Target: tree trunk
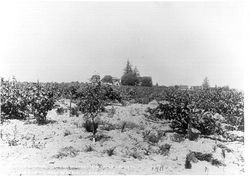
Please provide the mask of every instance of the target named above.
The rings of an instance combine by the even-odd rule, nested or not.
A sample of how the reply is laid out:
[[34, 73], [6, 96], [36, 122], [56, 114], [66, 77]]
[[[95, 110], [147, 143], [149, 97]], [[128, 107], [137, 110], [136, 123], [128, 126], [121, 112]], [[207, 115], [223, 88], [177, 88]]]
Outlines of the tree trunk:
[[70, 102], [69, 113], [69, 118], [71, 115], [71, 109], [72, 99], [72, 95], [70, 98]]
[[94, 144], [96, 140], [96, 134], [95, 136], [96, 132], [95, 127], [94, 115], [91, 115], [92, 125], [93, 141]]

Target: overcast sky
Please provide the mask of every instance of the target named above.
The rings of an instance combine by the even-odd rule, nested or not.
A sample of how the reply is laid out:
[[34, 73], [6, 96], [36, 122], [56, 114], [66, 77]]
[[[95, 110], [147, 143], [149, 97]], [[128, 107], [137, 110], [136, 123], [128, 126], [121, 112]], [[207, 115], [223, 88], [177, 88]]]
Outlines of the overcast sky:
[[0, 32], [1, 36], [0, 47], [0, 75], [7, 78], [14, 74], [18, 80], [25, 81], [56, 81], [60, 82], [75, 81], [85, 81], [94, 74], [109, 75], [121, 78], [127, 59], [139, 69], [141, 76], [151, 76], [154, 83], [158, 82], [161, 85], [174, 85], [178, 84], [199, 85], [207, 75], [211, 86], [217, 85], [219, 86], [228, 85], [235, 88], [243, 88], [243, 78], [246, 53], [249, 49], [247, 43], [247, 34], [249, 30], [249, 10], [244, 2], [232, 2], [141, 2], [137, 3], [133, 2], [91, 2], [45, 2], [9, 3], [1, 4], [0, 10], [1, 26]]

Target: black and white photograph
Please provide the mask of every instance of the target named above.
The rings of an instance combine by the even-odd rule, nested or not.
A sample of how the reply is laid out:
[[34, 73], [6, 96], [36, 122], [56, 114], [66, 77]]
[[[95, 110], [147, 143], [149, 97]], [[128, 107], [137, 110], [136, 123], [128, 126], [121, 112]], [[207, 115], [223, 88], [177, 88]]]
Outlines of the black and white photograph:
[[164, 175], [246, 175], [247, 168], [246, 163], [245, 127], [246, 83], [247, 54], [249, 50], [250, 12], [249, 3], [244, 1], [84, 1], [6, 1], [0, 2], [0, 106], [0, 175]]

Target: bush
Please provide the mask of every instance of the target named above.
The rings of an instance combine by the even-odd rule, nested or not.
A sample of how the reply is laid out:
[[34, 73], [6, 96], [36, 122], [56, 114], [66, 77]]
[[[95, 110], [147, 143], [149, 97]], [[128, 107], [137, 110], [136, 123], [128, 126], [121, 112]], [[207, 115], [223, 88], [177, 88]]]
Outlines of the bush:
[[49, 93], [45, 96], [44, 97], [45, 91], [44, 93], [38, 94], [37, 100], [31, 102], [33, 103], [31, 103], [33, 110], [34, 108], [34, 114], [38, 122], [38, 124], [42, 124], [46, 122], [46, 117], [49, 110], [52, 110], [54, 102], [53, 95]]
[[135, 148], [131, 148], [129, 152], [128, 153], [129, 156], [134, 158], [135, 159], [139, 159], [139, 160], [143, 159], [143, 155], [140, 151]]
[[27, 116], [28, 118], [28, 113], [29, 109], [28, 108], [29, 102], [27, 94], [25, 90], [19, 86], [15, 78], [14, 77], [12, 81], [4, 81], [3, 77], [1, 80], [1, 90], [0, 94], [1, 100], [0, 99], [1, 105], [1, 118], [1, 124], [3, 121], [3, 119], [25, 119]]
[[108, 155], [109, 156], [115, 155], [114, 154], [114, 152], [116, 147], [112, 147], [112, 148], [106, 150], [106, 152]]
[[120, 126], [121, 128], [122, 133], [126, 128], [129, 129], [137, 129], [141, 127], [137, 124], [133, 122], [129, 121], [125, 121], [121, 122]]
[[169, 151], [171, 147], [172, 146], [168, 144], [164, 144], [159, 147], [160, 149], [160, 153], [163, 155], [168, 155], [169, 153]]
[[225, 164], [224, 164], [220, 161], [217, 159], [212, 159], [211, 164], [218, 167], [219, 166], [225, 166]]
[[198, 160], [203, 161], [211, 162], [213, 158], [212, 154], [210, 153], [206, 153], [204, 154], [200, 152], [191, 152], [195, 154], [194, 155]]
[[150, 134], [148, 137], [148, 141], [152, 143], [158, 143], [159, 141], [159, 137], [158, 136], [154, 134]]
[[185, 140], [185, 136], [181, 134], [174, 133], [171, 137], [170, 136], [171, 141], [181, 143], [179, 142], [183, 142]]
[[113, 118], [116, 112], [116, 110], [113, 105], [109, 112], [109, 117], [112, 118]]
[[111, 101], [111, 102], [116, 101], [121, 102], [122, 100], [122, 98], [118, 89], [113, 86], [107, 85], [102, 85], [101, 88], [103, 92], [103, 95], [102, 95], [105, 102], [108, 103]]
[[85, 147], [84, 151], [87, 152], [91, 152], [96, 150], [90, 145], [88, 145], [86, 146]]
[[112, 76], [110, 75], [105, 75], [102, 79], [101, 81], [105, 83], [112, 83]]
[[216, 120], [213, 118], [213, 114], [209, 112], [207, 112], [203, 114], [202, 113], [201, 117], [197, 116], [193, 121], [193, 123], [194, 127], [200, 131], [202, 133], [200, 134], [206, 135], [215, 134], [219, 129], [217, 130]]
[[191, 169], [192, 168], [191, 161], [189, 161], [186, 157], [185, 164], [185, 169]]
[[78, 108], [77, 107], [73, 107], [72, 109], [71, 107], [71, 112], [70, 110], [71, 116], [75, 116], [78, 117], [79, 115]]
[[64, 133], [64, 137], [70, 135], [71, 135], [71, 131], [67, 130], [65, 130]]
[[101, 127], [100, 125], [100, 129], [108, 131], [114, 130], [118, 128], [117, 125], [106, 122], [105, 121], [102, 125]]
[[[221, 128], [220, 123], [224, 122], [233, 126], [236, 126], [236, 129], [240, 130], [244, 130], [244, 109], [243, 111], [244, 103], [243, 94], [234, 90], [209, 89], [193, 91], [191, 90], [184, 91], [175, 89], [164, 89], [163, 93], [166, 101], [163, 103], [159, 103], [159, 106], [153, 109], [149, 109], [149, 113], [154, 117], [160, 119], [171, 120], [171, 127], [180, 133], [186, 134], [189, 122], [194, 128], [199, 130], [202, 134], [206, 135], [215, 134], [223, 134], [224, 132], [223, 128]], [[225, 120], [219, 120], [214, 117], [215, 114], [219, 114], [225, 117]]]
[[134, 86], [138, 84], [139, 81], [137, 76], [135, 75], [137, 74], [135, 74], [131, 72], [131, 73], [124, 74], [121, 79], [121, 84], [124, 85]]
[[92, 75], [91, 79], [90, 77], [90, 82], [93, 83], [98, 83], [100, 80], [100, 75]]
[[219, 126], [217, 126], [216, 121], [211, 113], [207, 112], [202, 115], [197, 114], [193, 117], [190, 118], [190, 116], [187, 112], [184, 116], [183, 112], [182, 115], [178, 116], [177, 117], [177, 118], [172, 120], [171, 123], [171, 127], [182, 133], [186, 134], [188, 127], [189, 122], [191, 126], [196, 129], [200, 131], [201, 134], [205, 135], [209, 135], [214, 134], [220, 131]]
[[110, 138], [111, 140], [111, 136], [110, 136], [103, 134], [98, 134], [96, 137], [96, 141], [100, 141], [102, 143], [109, 140]]
[[161, 102], [159, 103], [158, 107], [157, 107], [153, 109], [149, 109], [148, 112], [154, 117], [158, 119], [161, 119], [170, 120], [170, 127], [177, 131], [179, 133], [186, 134], [187, 132], [188, 126], [189, 124], [194, 128], [200, 131], [202, 133], [200, 134], [208, 135], [218, 133], [222, 132], [221, 131], [221, 130], [217, 123], [215, 118], [213, 118], [213, 114], [212, 113], [208, 111], [204, 113], [202, 110], [198, 110], [193, 103], [189, 102], [188, 103], [189, 99], [185, 100], [185, 97], [173, 97], [175, 98], [167, 99], [171, 101]]
[[155, 132], [156, 131], [152, 132], [151, 130], [146, 130], [142, 132], [142, 134], [144, 141], [150, 142], [150, 143], [154, 144], [158, 143], [163, 136], [164, 134], [159, 131]]
[[91, 133], [96, 134], [98, 126], [99, 125], [98, 122], [96, 122], [92, 123], [90, 120], [86, 120], [86, 121], [83, 125], [87, 132], [93, 132]]
[[152, 87], [152, 79], [153, 78], [149, 77], [144, 76], [146, 77], [141, 77], [140, 82], [141, 80], [141, 86]]
[[58, 153], [59, 154], [57, 154], [52, 157], [57, 158], [62, 159], [60, 158], [71, 156], [69, 157], [74, 157], [78, 155], [79, 151], [75, 149], [71, 146], [69, 147], [65, 147], [61, 149]]
[[63, 107], [59, 107], [56, 109], [56, 113], [59, 115], [62, 115], [64, 112], [64, 108]]

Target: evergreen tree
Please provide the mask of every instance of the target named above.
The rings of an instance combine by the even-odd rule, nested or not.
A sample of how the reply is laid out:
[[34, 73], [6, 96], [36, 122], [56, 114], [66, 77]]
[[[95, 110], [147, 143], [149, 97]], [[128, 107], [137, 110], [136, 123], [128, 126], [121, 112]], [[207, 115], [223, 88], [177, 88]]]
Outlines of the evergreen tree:
[[207, 77], [205, 77], [204, 81], [203, 79], [202, 87], [203, 89], [207, 89], [211, 86], [209, 86], [209, 81]]
[[126, 66], [124, 70], [124, 75], [129, 73], [133, 73], [133, 71], [131, 63], [130, 63], [128, 59]]

